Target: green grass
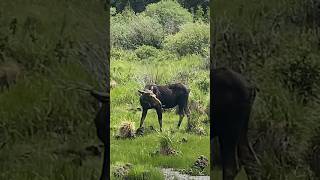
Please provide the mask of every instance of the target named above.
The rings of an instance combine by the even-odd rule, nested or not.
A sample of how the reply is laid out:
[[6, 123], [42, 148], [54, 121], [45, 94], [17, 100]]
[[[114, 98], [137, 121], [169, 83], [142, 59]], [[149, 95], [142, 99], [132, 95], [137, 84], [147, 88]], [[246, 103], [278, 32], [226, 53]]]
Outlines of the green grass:
[[[81, 160], [80, 156], [76, 154], [67, 153], [67, 150], [83, 151], [85, 145], [96, 143], [92, 138], [80, 139], [76, 136], [68, 136], [68, 141], [63, 141], [62, 138], [46, 137], [37, 136], [23, 142], [9, 144], [1, 150], [1, 154], [0, 158], [2, 163], [0, 163], [0, 179], [24, 179], [28, 180], [39, 179], [57, 179], [61, 180], [66, 179], [98, 179], [100, 172], [100, 165], [102, 158], [91, 156]], [[83, 165], [80, 165], [80, 161], [82, 161]], [[81, 142], [76, 144], [72, 142]]]
[[[97, 179], [100, 173], [102, 157], [75, 154], [68, 151], [71, 150], [78, 152], [86, 153], [85, 149], [87, 146], [99, 144], [95, 133], [95, 129], [93, 124], [94, 110], [88, 102], [96, 102], [87, 94], [81, 94], [70, 91], [64, 91], [56, 86], [60, 84], [55, 82], [56, 78], [51, 76], [41, 77], [34, 76], [19, 82], [8, 91], [0, 94], [0, 98], [2, 103], [2, 108], [0, 112], [1, 119], [0, 132], [1, 136], [0, 140], [0, 144], [5, 143], [4, 148], [0, 150], [0, 179], [93, 179]], [[79, 113], [79, 107], [83, 108], [83, 112]], [[65, 81], [73, 77], [64, 77]], [[82, 164], [79, 163], [81, 158]]]

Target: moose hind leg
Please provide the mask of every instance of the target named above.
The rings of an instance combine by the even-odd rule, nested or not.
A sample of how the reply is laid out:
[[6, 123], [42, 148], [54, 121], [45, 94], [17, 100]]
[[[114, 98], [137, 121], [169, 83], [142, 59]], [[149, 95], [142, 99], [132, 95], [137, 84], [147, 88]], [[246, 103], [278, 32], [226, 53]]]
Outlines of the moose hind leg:
[[160, 126], [160, 130], [162, 133], [162, 111], [161, 107], [160, 107], [156, 109], [158, 118], [159, 126]]
[[179, 129], [181, 125], [182, 121], [184, 117], [184, 114], [179, 114], [179, 121], [177, 127]]
[[183, 119], [185, 115], [185, 111], [184, 113], [185, 109], [184, 111], [184, 106], [180, 104], [179, 106], [178, 104], [177, 111], [178, 116], [179, 114], [179, 119], [177, 127], [179, 129], [181, 125]]
[[260, 180], [261, 178], [260, 170], [259, 169], [259, 165], [260, 163], [255, 153], [248, 140], [247, 136], [245, 136], [241, 138], [241, 141], [239, 145], [239, 152], [240, 162], [244, 167], [246, 173], [249, 180]]
[[219, 140], [220, 147], [220, 151], [222, 158], [223, 178], [223, 180], [234, 180], [239, 170], [237, 160], [237, 152], [236, 154], [237, 148], [237, 144], [235, 138], [225, 137], [221, 137], [220, 135]]

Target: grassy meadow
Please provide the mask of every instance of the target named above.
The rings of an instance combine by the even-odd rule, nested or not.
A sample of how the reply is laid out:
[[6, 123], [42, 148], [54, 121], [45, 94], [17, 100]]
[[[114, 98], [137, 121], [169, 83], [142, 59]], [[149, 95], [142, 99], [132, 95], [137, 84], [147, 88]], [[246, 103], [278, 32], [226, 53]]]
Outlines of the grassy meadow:
[[106, 14], [103, 3], [98, 1], [30, 0], [15, 0], [11, 1], [0, 1], [0, 62], [14, 61], [22, 68], [16, 84], [11, 86], [9, 90], [0, 91], [0, 180], [59, 180], [68, 179], [81, 180], [98, 179], [101, 170], [102, 158], [90, 150], [90, 146], [98, 147], [100, 143], [97, 138], [93, 120], [97, 107], [97, 102], [86, 92], [77, 90], [78, 84], [87, 84], [97, 89], [105, 90], [105, 71], [100, 71], [106, 64], [105, 50], [106, 44]]
[[[210, 159], [210, 145], [209, 141], [210, 129], [209, 117], [206, 113], [209, 102], [209, 89], [210, 85], [209, 74], [209, 27], [206, 14], [199, 12], [197, 17], [176, 2], [164, 0], [147, 6], [145, 11], [136, 14], [129, 8], [117, 13], [115, 9], [111, 8], [111, 51], [110, 80], [116, 82], [110, 91], [111, 103], [111, 117], [110, 121], [111, 131], [111, 179], [117, 179], [125, 177], [131, 179], [165, 179], [160, 168], [189, 169], [201, 154]], [[139, 126], [142, 111], [136, 109], [140, 107], [138, 90], [142, 90], [146, 84], [154, 83], [161, 85], [169, 84], [179, 82], [186, 84], [191, 90], [189, 101], [191, 113], [191, 122], [194, 126], [193, 130], [187, 132], [187, 117], [184, 118], [179, 131], [177, 127], [179, 117], [173, 109], [163, 113], [163, 132], [159, 133], [159, 126], [155, 110], [149, 110], [144, 125], [146, 130], [144, 135], [126, 139], [116, 137], [123, 122], [131, 122], [135, 131]], [[161, 140], [169, 141], [178, 154], [174, 155], [154, 154], [159, 149]], [[118, 169], [126, 163], [132, 164], [130, 171], [123, 176]], [[209, 175], [209, 166], [204, 169], [203, 175]]]

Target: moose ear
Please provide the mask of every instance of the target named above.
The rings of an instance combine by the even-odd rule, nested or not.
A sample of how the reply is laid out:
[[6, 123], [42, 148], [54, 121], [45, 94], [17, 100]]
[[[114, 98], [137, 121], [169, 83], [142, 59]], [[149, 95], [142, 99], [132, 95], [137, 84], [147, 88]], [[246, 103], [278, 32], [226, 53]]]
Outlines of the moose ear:
[[152, 85], [151, 87], [151, 91], [156, 94], [158, 93], [158, 89], [156, 85]]
[[110, 98], [109, 94], [107, 93], [99, 92], [95, 90], [91, 90], [90, 93], [93, 97], [94, 97], [99, 101], [103, 103], [105, 103], [109, 102]]

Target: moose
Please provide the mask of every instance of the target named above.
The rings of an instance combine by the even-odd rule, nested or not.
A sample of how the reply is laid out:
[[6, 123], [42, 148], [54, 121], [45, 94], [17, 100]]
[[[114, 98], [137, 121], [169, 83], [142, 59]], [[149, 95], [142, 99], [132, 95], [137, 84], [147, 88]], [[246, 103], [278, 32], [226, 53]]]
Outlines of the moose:
[[164, 85], [160, 85], [150, 84], [145, 86], [143, 90], [137, 90], [140, 94], [140, 104], [142, 108], [142, 115], [140, 123], [140, 128], [142, 128], [146, 116], [149, 109], [155, 109], [157, 113], [159, 125], [160, 127], [160, 131], [162, 131], [162, 109], [167, 109], [177, 107], [177, 114], [179, 114], [179, 120], [177, 128], [179, 128], [185, 115], [187, 115], [188, 121], [189, 123], [190, 113], [188, 106], [188, 101], [190, 90], [186, 86], [181, 83], [173, 83], [175, 84]]
[[98, 100], [101, 104], [100, 108], [98, 111], [94, 120], [97, 132], [97, 135], [99, 139], [103, 142], [104, 146], [104, 153], [102, 171], [101, 175], [100, 180], [104, 180], [108, 179], [107, 176], [108, 165], [107, 160], [107, 154], [109, 154], [109, 151], [107, 143], [107, 137], [109, 137], [107, 133], [108, 127], [107, 123], [108, 123], [110, 115], [110, 98], [108, 93], [104, 93], [93, 90], [92, 91], [91, 89], [90, 94]]
[[[211, 142], [211, 148], [213, 151], [213, 139], [217, 136], [219, 141], [223, 173], [223, 180], [234, 180], [234, 179], [240, 170], [242, 164], [249, 179], [260, 179], [253, 166], [257, 167], [260, 163], [253, 149], [249, 143], [248, 136], [248, 127], [252, 106], [255, 99], [257, 88], [249, 84], [247, 80], [242, 75], [227, 68], [220, 68], [216, 69], [213, 69], [210, 74], [213, 84], [210, 88], [212, 93], [210, 113], [212, 117], [211, 120], [211, 126], [214, 128], [210, 138]], [[238, 158], [241, 162], [237, 162]]]

